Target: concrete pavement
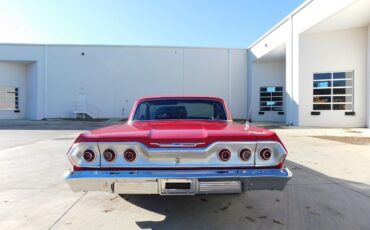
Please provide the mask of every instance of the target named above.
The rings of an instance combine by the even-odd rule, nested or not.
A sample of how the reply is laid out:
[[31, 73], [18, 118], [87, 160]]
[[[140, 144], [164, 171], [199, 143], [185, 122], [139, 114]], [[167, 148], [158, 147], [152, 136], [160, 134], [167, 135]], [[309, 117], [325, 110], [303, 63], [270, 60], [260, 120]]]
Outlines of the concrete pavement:
[[119, 196], [102, 192], [74, 193], [70, 191], [61, 176], [70, 166], [65, 156], [66, 152], [81, 129], [99, 125], [79, 123], [73, 131], [73, 122], [66, 125], [62, 123], [41, 123], [34, 129], [29, 125], [26, 131], [21, 127], [15, 128], [3, 127], [0, 133], [0, 229], [211, 229], [361, 229], [370, 229], [370, 166], [370, 145], [357, 145], [323, 139], [311, 136], [343, 134], [343, 136], [355, 135], [368, 136], [366, 129], [359, 129], [349, 132], [345, 129], [276, 129], [289, 151], [288, 164], [295, 175], [284, 191], [254, 191], [238, 195], [219, 195], [178, 197], [144, 196]]

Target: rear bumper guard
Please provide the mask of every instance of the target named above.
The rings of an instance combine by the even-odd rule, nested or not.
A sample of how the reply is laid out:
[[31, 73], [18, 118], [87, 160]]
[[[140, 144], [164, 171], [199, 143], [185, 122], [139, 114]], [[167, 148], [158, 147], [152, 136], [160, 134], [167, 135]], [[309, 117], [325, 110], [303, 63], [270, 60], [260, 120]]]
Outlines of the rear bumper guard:
[[223, 193], [238, 193], [253, 190], [283, 190], [289, 180], [293, 175], [287, 167], [282, 169], [257, 169], [235, 170], [140, 170], [136, 171], [132, 170], [109, 171], [97, 170], [69, 171], [65, 173], [65, 179], [70, 187], [74, 191], [103, 191], [120, 194], [150, 194], [173, 195], [189, 195], [200, 194]]

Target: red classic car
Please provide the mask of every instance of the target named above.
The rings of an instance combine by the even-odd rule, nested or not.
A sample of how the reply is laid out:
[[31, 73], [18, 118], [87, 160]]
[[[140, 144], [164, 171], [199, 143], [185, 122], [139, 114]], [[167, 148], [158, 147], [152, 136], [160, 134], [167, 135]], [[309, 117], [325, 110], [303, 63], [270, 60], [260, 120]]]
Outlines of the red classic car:
[[180, 96], [148, 97], [139, 99], [134, 105], [127, 123], [120, 124], [83, 133], [76, 140], [67, 155], [74, 168], [65, 174], [65, 179], [73, 191], [105, 191], [120, 194], [144, 194], [183, 195], [221, 193], [238, 193], [250, 190], [282, 190], [293, 175], [284, 164], [287, 155], [287, 151], [278, 136], [272, 131], [243, 124], [232, 121], [231, 115], [222, 99], [211, 97]]

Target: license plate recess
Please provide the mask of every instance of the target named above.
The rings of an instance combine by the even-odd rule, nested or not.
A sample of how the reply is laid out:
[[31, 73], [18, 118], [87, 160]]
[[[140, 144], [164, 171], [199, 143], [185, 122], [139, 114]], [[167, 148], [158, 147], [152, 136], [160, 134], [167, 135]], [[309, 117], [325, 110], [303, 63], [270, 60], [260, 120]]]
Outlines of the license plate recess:
[[160, 179], [159, 182], [160, 186], [160, 191], [161, 195], [191, 195], [195, 193], [196, 183], [195, 179]]

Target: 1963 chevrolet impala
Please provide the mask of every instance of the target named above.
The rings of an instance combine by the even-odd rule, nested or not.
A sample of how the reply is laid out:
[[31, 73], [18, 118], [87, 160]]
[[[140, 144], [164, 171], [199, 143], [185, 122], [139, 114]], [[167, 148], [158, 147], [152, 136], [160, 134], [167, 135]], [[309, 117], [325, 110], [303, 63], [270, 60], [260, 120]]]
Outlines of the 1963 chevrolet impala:
[[287, 151], [279, 138], [274, 132], [260, 128], [252, 127], [246, 124], [232, 122], [231, 116], [222, 99], [211, 97], [181, 96], [149, 97], [139, 99], [134, 105], [127, 123], [117, 125], [91, 131], [81, 134], [76, 140], [67, 155], [73, 166], [72, 170], [66, 172], [65, 179], [73, 191], [105, 191], [120, 194], [143, 194], [184, 195], [222, 193], [238, 193], [250, 190], [282, 190], [293, 175], [284, 164], [287, 155]]

